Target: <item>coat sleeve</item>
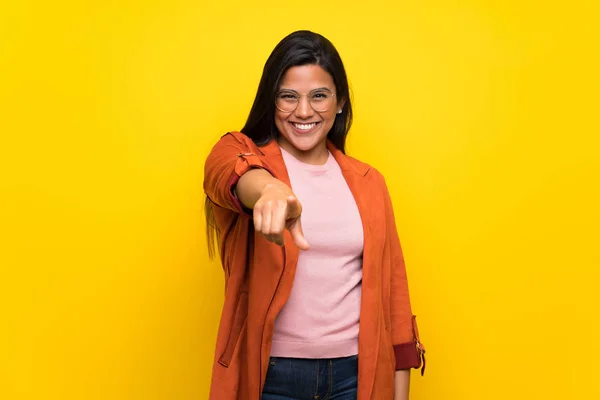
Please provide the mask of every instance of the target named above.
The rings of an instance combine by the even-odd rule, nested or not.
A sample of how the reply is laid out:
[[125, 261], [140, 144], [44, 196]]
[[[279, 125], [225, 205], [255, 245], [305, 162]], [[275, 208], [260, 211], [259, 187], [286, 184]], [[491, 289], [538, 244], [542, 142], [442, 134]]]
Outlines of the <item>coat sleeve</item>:
[[241, 176], [250, 169], [257, 168], [262, 168], [272, 173], [258, 147], [246, 136], [237, 132], [225, 134], [212, 149], [206, 160], [204, 168], [204, 190], [209, 199], [216, 205], [241, 213], [247, 213], [248, 211], [235, 196], [234, 189]]
[[397, 231], [391, 198], [384, 180], [384, 191], [387, 225], [387, 238], [391, 260], [391, 302], [390, 307], [392, 334], [392, 338], [396, 359], [396, 370], [415, 368], [420, 368], [423, 375], [425, 366], [424, 348], [420, 341], [416, 321], [416, 317], [412, 314], [405, 263], [401, 246]]

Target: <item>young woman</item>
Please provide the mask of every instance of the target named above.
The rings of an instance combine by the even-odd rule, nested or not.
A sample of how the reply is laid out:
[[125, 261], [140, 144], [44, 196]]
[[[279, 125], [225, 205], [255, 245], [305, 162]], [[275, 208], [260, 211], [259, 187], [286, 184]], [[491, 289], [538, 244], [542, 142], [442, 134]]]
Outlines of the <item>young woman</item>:
[[383, 176], [372, 167], [345, 155], [345, 140], [352, 121], [352, 110], [346, 73], [340, 56], [330, 41], [318, 34], [299, 30], [284, 38], [275, 48], [266, 63], [253, 106], [242, 132], [229, 132], [217, 143], [206, 160], [204, 188], [207, 195], [206, 212], [210, 249], [216, 233], [226, 281], [225, 301], [218, 333], [210, 394], [210, 400], [349, 400], [408, 400], [410, 368], [424, 367], [424, 353], [410, 305], [405, 267], [390, 198]]

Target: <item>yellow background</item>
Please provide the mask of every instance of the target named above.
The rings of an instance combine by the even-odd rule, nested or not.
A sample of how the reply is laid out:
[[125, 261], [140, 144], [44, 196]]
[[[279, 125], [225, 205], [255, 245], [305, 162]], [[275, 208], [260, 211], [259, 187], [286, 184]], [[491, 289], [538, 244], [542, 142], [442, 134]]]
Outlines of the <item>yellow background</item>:
[[424, 379], [413, 373], [412, 399], [598, 399], [600, 392], [597, 382], [600, 332], [598, 325], [599, 155], [597, 14], [591, 2], [493, 1], [400, 1], [257, 2], [159, 1], [53, 2], [4, 0], [0, 9], [0, 235], [0, 399], [170, 400], [206, 399], [223, 288], [220, 265], [208, 261], [203, 228], [202, 165], [208, 150], [222, 133], [242, 127], [252, 102], [264, 61], [277, 42], [293, 29], [310, 28], [330, 38], [344, 57], [353, 90], [356, 119], [349, 140], [349, 153], [379, 168], [388, 178], [408, 265], [413, 303], [427, 351], [428, 369]]

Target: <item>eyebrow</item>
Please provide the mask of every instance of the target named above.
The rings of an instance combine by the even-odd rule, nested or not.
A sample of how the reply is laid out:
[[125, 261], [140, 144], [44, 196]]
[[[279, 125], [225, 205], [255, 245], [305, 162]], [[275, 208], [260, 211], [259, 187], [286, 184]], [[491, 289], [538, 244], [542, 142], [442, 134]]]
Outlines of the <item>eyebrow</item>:
[[[310, 91], [309, 92], [309, 93], [320, 90], [326, 90], [332, 92], [328, 87], [319, 87], [321, 88], [316, 88]], [[286, 91], [293, 92], [297, 94], [298, 94], [298, 92], [292, 89], [282, 88], [281, 87], [280, 91]]]

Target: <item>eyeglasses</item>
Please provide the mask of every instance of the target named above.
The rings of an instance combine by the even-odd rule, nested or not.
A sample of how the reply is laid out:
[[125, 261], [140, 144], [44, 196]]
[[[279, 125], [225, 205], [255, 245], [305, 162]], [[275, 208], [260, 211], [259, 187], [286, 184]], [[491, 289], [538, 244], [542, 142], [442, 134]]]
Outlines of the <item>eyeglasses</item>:
[[[306, 95], [311, 106], [316, 112], [323, 112], [327, 111], [333, 107], [335, 102], [334, 100], [335, 94], [326, 89], [316, 89]], [[295, 111], [298, 106], [300, 99], [303, 95], [291, 90], [282, 90], [276, 94], [275, 105], [280, 111], [289, 113]]]

